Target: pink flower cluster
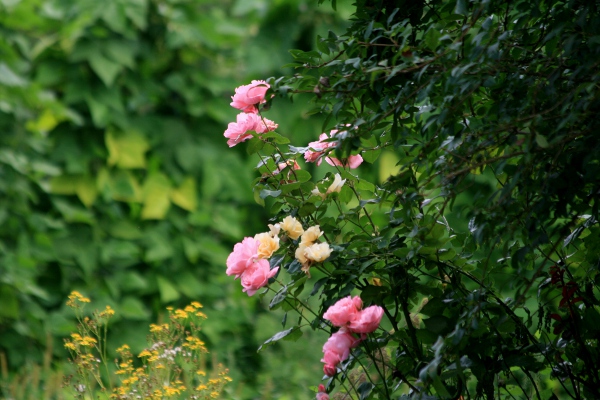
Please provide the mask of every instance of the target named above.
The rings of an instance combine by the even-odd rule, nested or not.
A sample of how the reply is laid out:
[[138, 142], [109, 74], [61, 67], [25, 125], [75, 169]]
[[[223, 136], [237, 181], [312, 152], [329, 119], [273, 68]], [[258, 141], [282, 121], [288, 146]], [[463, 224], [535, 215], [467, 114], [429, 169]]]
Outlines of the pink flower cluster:
[[[323, 157], [329, 148], [333, 148], [337, 146], [339, 142], [338, 140], [334, 140], [338, 133], [338, 130], [332, 130], [328, 136], [326, 133], [321, 134], [318, 141], [308, 143], [310, 149], [304, 153], [304, 157], [307, 162], [316, 162], [318, 166], [321, 164]], [[341, 160], [330, 156], [324, 156], [327, 163], [333, 166], [337, 166], [348, 167], [355, 170], [363, 161], [362, 155], [351, 155], [346, 159]]]
[[240, 277], [244, 292], [251, 296], [257, 291], [268, 284], [268, 280], [276, 274], [279, 268], [270, 269], [269, 261], [264, 258], [259, 258], [259, 248], [261, 244], [260, 240], [249, 237], [245, 237], [242, 242], [235, 245], [233, 251], [229, 256], [226, 262], [227, 267], [226, 274], [235, 276], [235, 280]]
[[[362, 300], [357, 296], [353, 297], [349, 296], [340, 300], [330, 307], [322, 317], [328, 320], [335, 326], [341, 329], [332, 335], [328, 340], [323, 347], [324, 356], [321, 362], [325, 362], [324, 369], [324, 373], [328, 376], [332, 376], [336, 374], [338, 364], [349, 357], [350, 349], [356, 347], [366, 336], [366, 334], [373, 332], [378, 328], [384, 312], [382, 307], [378, 306], [372, 306], [362, 309]], [[360, 334], [360, 338], [355, 337], [353, 334]]]
[[228, 139], [227, 143], [230, 147], [247, 140], [252, 137], [251, 130], [259, 134], [275, 130], [278, 126], [275, 122], [261, 117], [258, 113], [257, 105], [266, 102], [265, 95], [270, 85], [264, 81], [253, 80], [249, 85], [241, 86], [235, 89], [235, 94], [232, 98], [231, 106], [244, 111], [237, 115], [236, 122], [229, 123], [224, 135]]

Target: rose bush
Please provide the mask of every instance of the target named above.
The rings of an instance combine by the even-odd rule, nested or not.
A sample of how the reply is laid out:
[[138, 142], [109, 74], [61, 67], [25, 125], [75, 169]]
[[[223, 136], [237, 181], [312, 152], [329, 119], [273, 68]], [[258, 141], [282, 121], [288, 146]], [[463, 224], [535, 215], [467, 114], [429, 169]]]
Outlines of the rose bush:
[[[333, 397], [367, 399], [556, 398], [600, 399], [600, 356], [598, 352], [600, 215], [596, 200], [599, 192], [600, 152], [597, 136], [600, 101], [596, 57], [600, 52], [600, 20], [594, 2], [468, 1], [359, 1], [347, 33], [320, 38], [318, 51], [292, 51], [296, 73], [287, 79], [270, 79], [267, 91], [248, 109], [259, 115], [273, 106], [269, 93], [294, 96], [313, 93], [314, 114], [322, 114], [325, 122], [305, 148], [294, 142], [293, 126], [248, 137], [246, 151], [256, 155], [258, 176], [254, 182], [255, 200], [271, 213], [280, 246], [269, 258], [270, 268], [279, 268], [277, 279], [260, 280], [260, 297], [269, 298], [269, 309], [284, 311], [283, 330], [267, 340], [261, 349], [279, 340], [298, 340], [307, 328], [325, 330], [330, 336], [323, 348], [324, 388], [315, 389], [319, 398], [337, 390]], [[286, 330], [289, 312], [297, 312], [299, 320]]]

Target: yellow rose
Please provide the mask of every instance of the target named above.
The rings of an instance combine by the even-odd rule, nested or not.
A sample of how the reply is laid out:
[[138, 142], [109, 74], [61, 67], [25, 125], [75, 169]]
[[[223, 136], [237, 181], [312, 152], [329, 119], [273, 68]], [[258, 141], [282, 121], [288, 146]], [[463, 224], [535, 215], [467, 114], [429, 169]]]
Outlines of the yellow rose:
[[332, 251], [327, 242], [322, 243], [318, 243], [307, 247], [304, 252], [305, 257], [309, 260], [316, 262], [322, 262], [327, 259], [330, 255]]
[[301, 243], [302, 243], [308, 246], [315, 242], [323, 233], [320, 229], [319, 225], [317, 225], [309, 228], [303, 233], [301, 239]]
[[305, 232], [300, 222], [296, 218], [288, 216], [280, 223], [280, 228], [284, 230], [290, 238], [294, 240], [301, 236]]
[[307, 249], [307, 245], [301, 243], [296, 250], [295, 254], [295, 258], [302, 264], [306, 264], [308, 261], [307, 257], [305, 255], [305, 250]]
[[260, 233], [255, 235], [254, 239], [260, 242], [257, 252], [258, 258], [267, 259], [272, 256], [273, 253], [279, 249], [279, 237], [275, 236], [274, 238], [269, 231], [264, 233]]

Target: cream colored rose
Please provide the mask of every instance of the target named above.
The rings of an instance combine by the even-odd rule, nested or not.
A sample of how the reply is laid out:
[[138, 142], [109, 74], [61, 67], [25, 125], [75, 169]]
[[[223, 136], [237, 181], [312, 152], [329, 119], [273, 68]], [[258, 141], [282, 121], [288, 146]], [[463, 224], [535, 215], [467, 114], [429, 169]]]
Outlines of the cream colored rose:
[[275, 251], [279, 249], [279, 237], [275, 236], [275, 237], [271, 236], [270, 232], [263, 232], [255, 235], [254, 239], [259, 241], [260, 243], [258, 247], [257, 254], [258, 258], [267, 259], [272, 256]]
[[268, 224], [268, 226], [270, 230], [269, 234], [273, 237], [275, 237], [279, 235], [281, 228], [279, 223], [273, 225], [272, 224]]
[[308, 246], [302, 243], [298, 246], [298, 247], [295, 252], [295, 257], [300, 263], [304, 265], [308, 262], [308, 260], [305, 254], [305, 250], [306, 250]]
[[333, 182], [327, 190], [326, 193], [329, 194], [335, 192], [340, 193], [341, 189], [346, 181], [346, 179], [342, 180], [340, 175], [337, 172], [334, 177], [334, 181]]
[[304, 251], [304, 254], [307, 259], [316, 262], [322, 262], [328, 258], [331, 254], [332, 251], [327, 242], [323, 242], [321, 243], [317, 243], [307, 247]]
[[280, 224], [280, 228], [284, 230], [290, 238], [294, 240], [301, 236], [305, 232], [300, 222], [295, 218], [290, 216], [286, 216]]
[[301, 239], [301, 243], [305, 244], [306, 245], [310, 245], [316, 241], [323, 233], [320, 229], [319, 225], [315, 225], [307, 229], [302, 235]]
[[318, 187], [316, 187], [311, 191], [311, 195], [314, 196], [321, 197], [323, 199], [327, 196], [319, 191]]

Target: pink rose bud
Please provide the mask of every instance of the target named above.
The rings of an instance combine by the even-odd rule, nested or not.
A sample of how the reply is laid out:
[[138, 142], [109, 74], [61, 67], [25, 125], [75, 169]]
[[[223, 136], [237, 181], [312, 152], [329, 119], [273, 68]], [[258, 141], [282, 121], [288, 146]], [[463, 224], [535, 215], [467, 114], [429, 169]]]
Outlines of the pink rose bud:
[[323, 368], [323, 370], [324, 374], [330, 377], [331, 377], [335, 375], [337, 371], [337, 367], [333, 365], [325, 364]]
[[260, 243], [260, 241], [250, 237], [245, 237], [242, 242], [235, 245], [232, 253], [228, 257], [226, 263], [227, 266], [226, 275], [234, 275], [237, 280], [245, 271], [254, 261], [258, 256], [257, 254]]
[[327, 393], [323, 384], [320, 384], [318, 388], [318, 392], [316, 398], [318, 400], [329, 400], [329, 397]]
[[265, 103], [265, 95], [270, 86], [269, 84], [261, 80], [254, 80], [248, 85], [241, 86], [235, 89], [235, 95], [231, 97], [233, 101], [229, 104], [233, 107], [241, 110], [247, 113], [257, 113], [258, 111], [256, 104]]
[[370, 306], [359, 312], [358, 317], [350, 323], [349, 328], [352, 332], [364, 334], [370, 333], [375, 331], [379, 327], [382, 317], [384, 313], [383, 308], [379, 306]]
[[330, 307], [323, 316], [323, 318], [327, 319], [335, 326], [340, 327], [344, 327], [350, 324], [353, 320], [358, 318], [358, 314], [362, 306], [362, 300], [357, 296], [353, 297], [349, 296], [340, 300]]
[[245, 270], [241, 277], [241, 281], [243, 288], [243, 292], [246, 292], [250, 297], [254, 294], [261, 288], [268, 284], [268, 280], [276, 274], [279, 268], [279, 266], [271, 270], [268, 261], [264, 259], [259, 259]]

